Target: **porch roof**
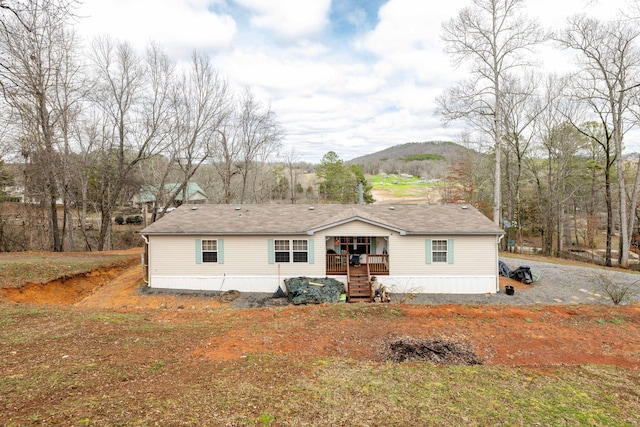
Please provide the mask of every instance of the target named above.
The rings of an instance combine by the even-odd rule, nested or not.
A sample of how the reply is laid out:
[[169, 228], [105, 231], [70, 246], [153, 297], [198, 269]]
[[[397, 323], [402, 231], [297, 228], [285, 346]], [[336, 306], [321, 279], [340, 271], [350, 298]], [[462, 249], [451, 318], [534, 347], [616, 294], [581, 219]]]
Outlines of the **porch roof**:
[[183, 205], [141, 231], [143, 235], [164, 234], [207, 234], [230, 235], [281, 234], [301, 234], [312, 235], [319, 231], [353, 221], [361, 221], [404, 234], [503, 234], [502, 230], [474, 207], [466, 205], [326, 205], [275, 205], [222, 205]]

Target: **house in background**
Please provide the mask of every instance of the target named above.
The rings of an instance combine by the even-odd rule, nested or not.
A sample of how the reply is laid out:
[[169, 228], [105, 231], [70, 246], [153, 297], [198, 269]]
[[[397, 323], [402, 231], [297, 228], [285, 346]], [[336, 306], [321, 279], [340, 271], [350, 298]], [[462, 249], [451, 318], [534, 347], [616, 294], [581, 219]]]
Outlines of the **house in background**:
[[[181, 184], [175, 183], [169, 183], [164, 185], [164, 197], [166, 201], [175, 194], [174, 204], [174, 207], [184, 204], [192, 204], [207, 203], [207, 198], [205, 192], [196, 182], [189, 182], [184, 189], [179, 191], [175, 195]], [[148, 185], [141, 188], [140, 191], [132, 196], [131, 201], [136, 207], [145, 204], [152, 209], [157, 205], [158, 208], [164, 207], [164, 200], [156, 201], [157, 190], [157, 186]]]
[[333, 277], [345, 283], [350, 301], [371, 300], [371, 275], [394, 292], [470, 294], [495, 293], [499, 290], [498, 259], [498, 243], [504, 232], [474, 207], [462, 205], [184, 205], [142, 230], [141, 234], [145, 241], [145, 279], [152, 288], [219, 291], [234, 290], [245, 292], [275, 292], [285, 279], [298, 276], [315, 277]]

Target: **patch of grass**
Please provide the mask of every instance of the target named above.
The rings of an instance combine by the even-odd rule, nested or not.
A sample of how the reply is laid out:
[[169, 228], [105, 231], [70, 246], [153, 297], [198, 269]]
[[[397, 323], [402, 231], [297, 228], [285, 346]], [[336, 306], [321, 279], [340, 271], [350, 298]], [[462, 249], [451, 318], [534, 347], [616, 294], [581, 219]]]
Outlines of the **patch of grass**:
[[276, 418], [270, 414], [266, 413], [264, 413], [259, 416], [256, 420], [257, 423], [262, 426], [268, 426], [272, 424], [272, 422], [276, 420]]
[[14, 253], [0, 255], [0, 287], [20, 287], [28, 283], [45, 283], [59, 278], [70, 277], [96, 269], [103, 266], [124, 265], [125, 261], [133, 259], [131, 255], [93, 254], [84, 256], [76, 253]]
[[336, 311], [339, 318], [351, 318], [355, 319], [360, 318], [379, 317], [377, 318], [387, 319], [396, 317], [405, 316], [406, 312], [400, 307], [389, 304], [347, 304], [329, 305], [318, 314], [319, 317], [336, 316]]

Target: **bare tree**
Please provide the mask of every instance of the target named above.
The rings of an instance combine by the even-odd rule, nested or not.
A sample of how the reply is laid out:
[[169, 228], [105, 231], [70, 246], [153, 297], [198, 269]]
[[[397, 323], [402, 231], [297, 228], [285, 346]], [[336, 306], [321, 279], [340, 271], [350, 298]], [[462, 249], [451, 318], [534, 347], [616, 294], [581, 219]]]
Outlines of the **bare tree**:
[[213, 157], [213, 165], [216, 172], [220, 178], [222, 185], [222, 202], [228, 204], [232, 202], [234, 196], [233, 185], [233, 179], [240, 172], [236, 166], [239, 161], [239, 157], [242, 148], [240, 143], [240, 139], [237, 135], [238, 129], [232, 116], [227, 116], [217, 131], [219, 140], [216, 145]]
[[154, 46], [149, 49], [144, 59], [138, 57], [130, 45], [104, 37], [96, 40], [93, 46], [93, 61], [96, 79], [94, 101], [104, 116], [105, 125], [102, 132], [102, 142], [101, 181], [99, 209], [101, 217], [101, 223], [97, 249], [104, 250], [112, 223], [111, 219], [114, 208], [123, 194], [130, 175], [138, 163], [161, 152], [167, 146], [169, 131], [167, 118], [170, 111], [169, 89], [173, 73], [172, 65], [164, 53]]
[[[213, 67], [208, 57], [194, 52], [190, 67], [177, 85], [173, 88], [170, 119], [171, 125], [170, 142], [165, 151], [168, 161], [167, 166], [160, 177], [156, 199], [158, 203], [162, 201], [163, 210], [172, 205], [179, 194], [183, 194], [182, 200], [186, 200], [185, 191], [190, 180], [202, 164], [211, 158], [214, 152], [221, 125], [230, 112], [230, 99], [227, 83]], [[167, 183], [171, 185], [170, 191], [166, 192]], [[172, 183], [167, 181], [170, 177], [175, 178]], [[154, 210], [154, 221], [156, 213]]]
[[442, 37], [446, 44], [446, 50], [454, 59], [456, 65], [460, 65], [464, 60], [472, 63], [472, 78], [448, 90], [439, 100], [440, 107], [439, 111], [447, 122], [464, 118], [479, 130], [489, 135], [493, 143], [493, 151], [495, 155], [493, 217], [495, 224], [500, 224], [502, 204], [501, 197], [501, 156], [503, 135], [503, 92], [502, 85], [507, 73], [514, 73], [518, 69], [531, 63], [524, 55], [544, 38], [536, 21], [525, 18], [520, 12], [525, 0], [472, 0], [472, 5], [461, 10], [457, 16], [444, 24]]
[[[21, 129], [20, 150], [24, 156], [33, 165], [32, 171], [37, 172], [34, 181], [42, 186], [41, 199], [48, 207], [50, 246], [53, 251], [61, 251], [64, 247], [64, 235], [60, 231], [57, 212], [57, 202], [67, 183], [64, 152], [60, 151], [59, 142], [61, 131], [64, 136], [64, 122], [68, 123], [70, 110], [60, 105], [60, 95], [71, 90], [69, 77], [75, 68], [72, 55], [74, 43], [72, 35], [67, 28], [72, 15], [73, 2], [61, 0], [32, 0], [21, 2], [2, 2], [2, 11], [10, 11], [2, 14], [0, 22], [0, 84], [6, 101], [19, 117]], [[70, 203], [67, 198], [63, 203]]]
[[[637, 26], [620, 21], [603, 22], [583, 16], [573, 16], [569, 21], [567, 28], [557, 38], [561, 45], [578, 52], [580, 72], [577, 76], [589, 90], [589, 96], [593, 111], [601, 120], [606, 132], [610, 134], [614, 146], [619, 196], [620, 242], [619, 266], [628, 267], [630, 240], [635, 215], [629, 213], [628, 200], [629, 196], [625, 179], [625, 167], [622, 155], [624, 134], [636, 124], [632, 111], [638, 88], [638, 68], [640, 64], [640, 50], [637, 43], [640, 32]], [[632, 198], [637, 199], [637, 190], [634, 190]]]
[[[100, 150], [103, 146], [104, 116], [97, 110], [93, 104], [87, 102], [73, 129], [73, 139], [76, 150], [76, 158], [74, 172], [76, 208], [81, 232], [84, 239], [85, 249], [91, 251], [93, 247], [91, 239], [87, 232], [93, 228], [93, 223], [87, 223], [88, 210], [91, 203], [89, 194], [91, 181], [99, 181], [95, 175], [97, 170], [99, 170]], [[99, 202], [94, 204], [99, 207]]]
[[[237, 118], [237, 126], [239, 130], [236, 135], [240, 140], [241, 149], [238, 169], [242, 178], [242, 185], [240, 197], [240, 203], [244, 203], [246, 195], [249, 176], [253, 171], [254, 176], [258, 176], [258, 166], [263, 163], [279, 148], [282, 131], [274, 113], [270, 107], [264, 107], [249, 90], [245, 88], [240, 101], [240, 112]], [[256, 181], [254, 181], [253, 189], [257, 188]], [[255, 200], [255, 193], [253, 199]]]
[[[223, 203], [230, 203], [236, 197], [241, 203], [245, 202], [246, 195], [251, 176], [254, 176], [252, 201], [257, 199], [256, 190], [258, 186], [257, 178], [262, 171], [261, 167], [273, 154], [280, 147], [281, 130], [274, 113], [270, 108], [264, 108], [261, 104], [249, 90], [245, 90], [237, 102], [233, 113], [229, 115], [221, 125], [218, 131], [219, 138], [214, 155], [213, 163], [223, 185]], [[234, 182], [234, 177], [240, 177], [240, 182]], [[236, 190], [238, 194], [234, 194], [234, 185], [237, 186]]]
[[295, 148], [285, 152], [282, 155], [283, 162], [287, 169], [289, 177], [290, 200], [292, 204], [296, 204], [296, 188], [298, 185], [298, 174], [299, 168], [296, 167], [296, 163], [299, 162], [299, 157], [295, 151]]
[[75, 225], [73, 219], [72, 206], [75, 201], [72, 188], [79, 165], [73, 162], [74, 155], [73, 151], [73, 135], [77, 133], [76, 129], [87, 92], [91, 88], [87, 83], [77, 55], [77, 43], [73, 32], [64, 30], [61, 49], [66, 53], [61, 58], [55, 75], [57, 90], [54, 95], [53, 106], [58, 112], [59, 118], [58, 122], [61, 158], [61, 189], [63, 201], [63, 235], [66, 229], [67, 240], [66, 249], [73, 251], [75, 247], [74, 240], [74, 231]]
[[[532, 74], [522, 79], [506, 78], [503, 87], [503, 115], [505, 148], [504, 146], [506, 187], [507, 200], [506, 207], [508, 217], [516, 234], [516, 248], [520, 246], [522, 239], [522, 224], [521, 217], [522, 211], [521, 188], [525, 156], [529, 155], [529, 149], [535, 134], [534, 129], [534, 122], [546, 108], [549, 101], [545, 102], [536, 94], [539, 78]], [[515, 237], [508, 235], [509, 239]]]

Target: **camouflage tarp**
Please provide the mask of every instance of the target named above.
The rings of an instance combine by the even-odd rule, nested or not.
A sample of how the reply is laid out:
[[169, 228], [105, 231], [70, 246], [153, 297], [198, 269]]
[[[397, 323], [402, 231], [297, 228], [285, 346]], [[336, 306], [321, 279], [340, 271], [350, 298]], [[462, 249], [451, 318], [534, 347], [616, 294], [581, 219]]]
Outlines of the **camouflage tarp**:
[[334, 303], [340, 301], [340, 295], [345, 291], [344, 284], [336, 279], [328, 278], [318, 278], [297, 277], [284, 280], [286, 286], [289, 300], [295, 305], [304, 304], [318, 304], [326, 302]]

